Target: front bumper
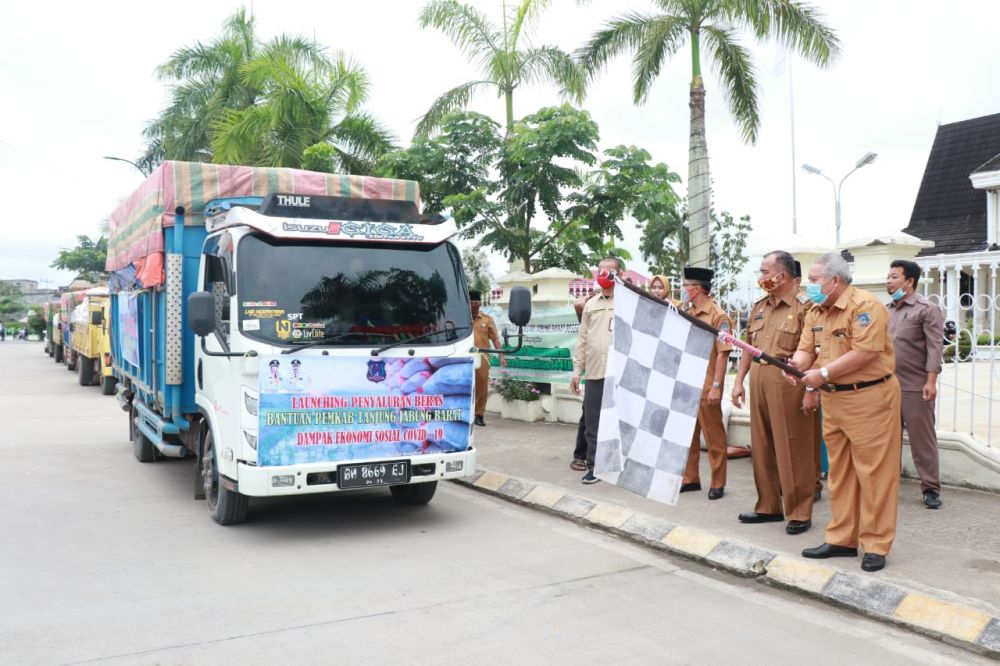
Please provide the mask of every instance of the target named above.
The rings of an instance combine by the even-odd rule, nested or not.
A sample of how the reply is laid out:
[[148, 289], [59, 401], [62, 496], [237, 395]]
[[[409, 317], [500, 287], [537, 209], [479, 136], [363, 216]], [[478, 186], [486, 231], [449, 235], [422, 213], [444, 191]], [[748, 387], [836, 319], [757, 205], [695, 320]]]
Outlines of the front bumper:
[[[476, 467], [476, 450], [472, 448], [462, 452], [408, 456], [389, 459], [379, 458], [363, 460], [351, 460], [283, 466], [259, 467], [241, 462], [237, 464], [237, 489], [240, 494], [257, 497], [296, 495], [342, 491], [335, 482], [337, 466], [373, 462], [397, 462], [408, 460], [411, 466], [411, 484], [462, 478], [473, 475]], [[272, 486], [272, 477], [293, 475], [296, 483], [290, 486]], [[433, 465], [433, 473], [419, 475], [415, 473], [415, 467]], [[446, 471], [449, 465], [454, 468], [458, 462], [462, 463], [460, 471]]]

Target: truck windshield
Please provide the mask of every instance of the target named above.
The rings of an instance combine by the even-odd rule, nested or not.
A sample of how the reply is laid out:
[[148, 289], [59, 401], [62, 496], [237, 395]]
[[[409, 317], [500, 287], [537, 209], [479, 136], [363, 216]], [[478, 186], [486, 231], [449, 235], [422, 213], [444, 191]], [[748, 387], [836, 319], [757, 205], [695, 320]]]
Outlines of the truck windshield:
[[[337, 337], [336, 345], [370, 346], [420, 336], [434, 331], [458, 329], [459, 338], [468, 335], [471, 319], [460, 258], [454, 246], [447, 242], [434, 246], [359, 243], [329, 244], [282, 240], [251, 234], [239, 243], [237, 287], [240, 331], [247, 337], [272, 344], [297, 345]], [[441, 345], [443, 336], [431, 336], [416, 344]]]

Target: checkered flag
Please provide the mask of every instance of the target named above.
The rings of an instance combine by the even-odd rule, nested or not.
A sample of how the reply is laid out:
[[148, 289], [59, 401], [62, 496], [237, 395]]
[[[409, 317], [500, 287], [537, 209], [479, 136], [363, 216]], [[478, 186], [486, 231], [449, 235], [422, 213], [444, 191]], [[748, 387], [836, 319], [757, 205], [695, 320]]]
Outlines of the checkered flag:
[[716, 337], [691, 323], [674, 309], [620, 285], [615, 289], [613, 336], [606, 370], [594, 471], [598, 477], [645, 497], [669, 504], [676, 504], [694, 430], [709, 358]]

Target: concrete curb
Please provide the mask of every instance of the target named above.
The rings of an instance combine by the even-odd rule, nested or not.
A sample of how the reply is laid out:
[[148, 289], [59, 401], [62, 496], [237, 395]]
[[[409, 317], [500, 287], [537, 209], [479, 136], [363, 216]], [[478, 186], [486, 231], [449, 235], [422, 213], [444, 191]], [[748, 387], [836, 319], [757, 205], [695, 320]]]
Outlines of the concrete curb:
[[729, 572], [810, 596], [963, 648], [1000, 659], [1000, 619], [966, 606], [928, 596], [876, 578], [840, 571], [822, 564], [758, 547], [752, 544], [718, 536], [698, 528], [674, 524], [662, 519], [613, 504], [589, 500], [560, 487], [533, 482], [478, 468], [474, 475], [455, 482], [476, 490], [621, 536], [644, 545], [695, 560]]

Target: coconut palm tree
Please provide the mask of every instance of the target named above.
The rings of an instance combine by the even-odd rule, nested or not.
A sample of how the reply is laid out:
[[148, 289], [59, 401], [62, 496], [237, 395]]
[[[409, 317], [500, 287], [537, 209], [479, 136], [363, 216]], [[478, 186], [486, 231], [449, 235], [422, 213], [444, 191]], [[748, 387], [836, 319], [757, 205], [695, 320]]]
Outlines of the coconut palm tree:
[[255, 105], [224, 111], [210, 126], [214, 162], [268, 166], [301, 167], [305, 150], [319, 144], [328, 144], [332, 150], [331, 170], [344, 173], [371, 174], [376, 159], [395, 147], [391, 134], [361, 108], [368, 95], [369, 85], [365, 70], [342, 53], [335, 54], [333, 61], [306, 62], [294, 50], [278, 46], [267, 50], [241, 66], [241, 80], [249, 87], [260, 91]]
[[512, 134], [514, 122], [513, 97], [516, 87], [538, 83], [556, 84], [564, 97], [578, 102], [582, 100], [584, 77], [570, 55], [553, 46], [532, 46], [525, 44], [541, 12], [550, 4], [550, 0], [523, 0], [512, 8], [503, 2], [503, 26], [496, 26], [483, 14], [470, 6], [454, 0], [433, 0], [420, 12], [419, 21], [421, 28], [433, 27], [443, 32], [463, 51], [467, 59], [480, 66], [481, 78], [461, 84], [439, 96], [418, 124], [416, 136], [425, 136], [438, 127], [447, 113], [467, 106], [473, 94], [481, 90], [494, 89], [504, 98], [507, 136]]
[[702, 48], [719, 77], [732, 114], [746, 143], [755, 143], [760, 125], [757, 78], [749, 50], [738, 42], [741, 31], [750, 33], [756, 40], [774, 39], [816, 65], [827, 66], [840, 53], [839, 39], [814, 7], [798, 0], [653, 0], [662, 13], [626, 13], [607, 22], [575, 55], [591, 80], [613, 58], [624, 52], [633, 53], [633, 97], [636, 104], [644, 103], [663, 65], [688, 41], [691, 48], [690, 121], [688, 188], [691, 265], [707, 267], [709, 260], [709, 241], [711, 190], [705, 127], [705, 91], [702, 74]]

